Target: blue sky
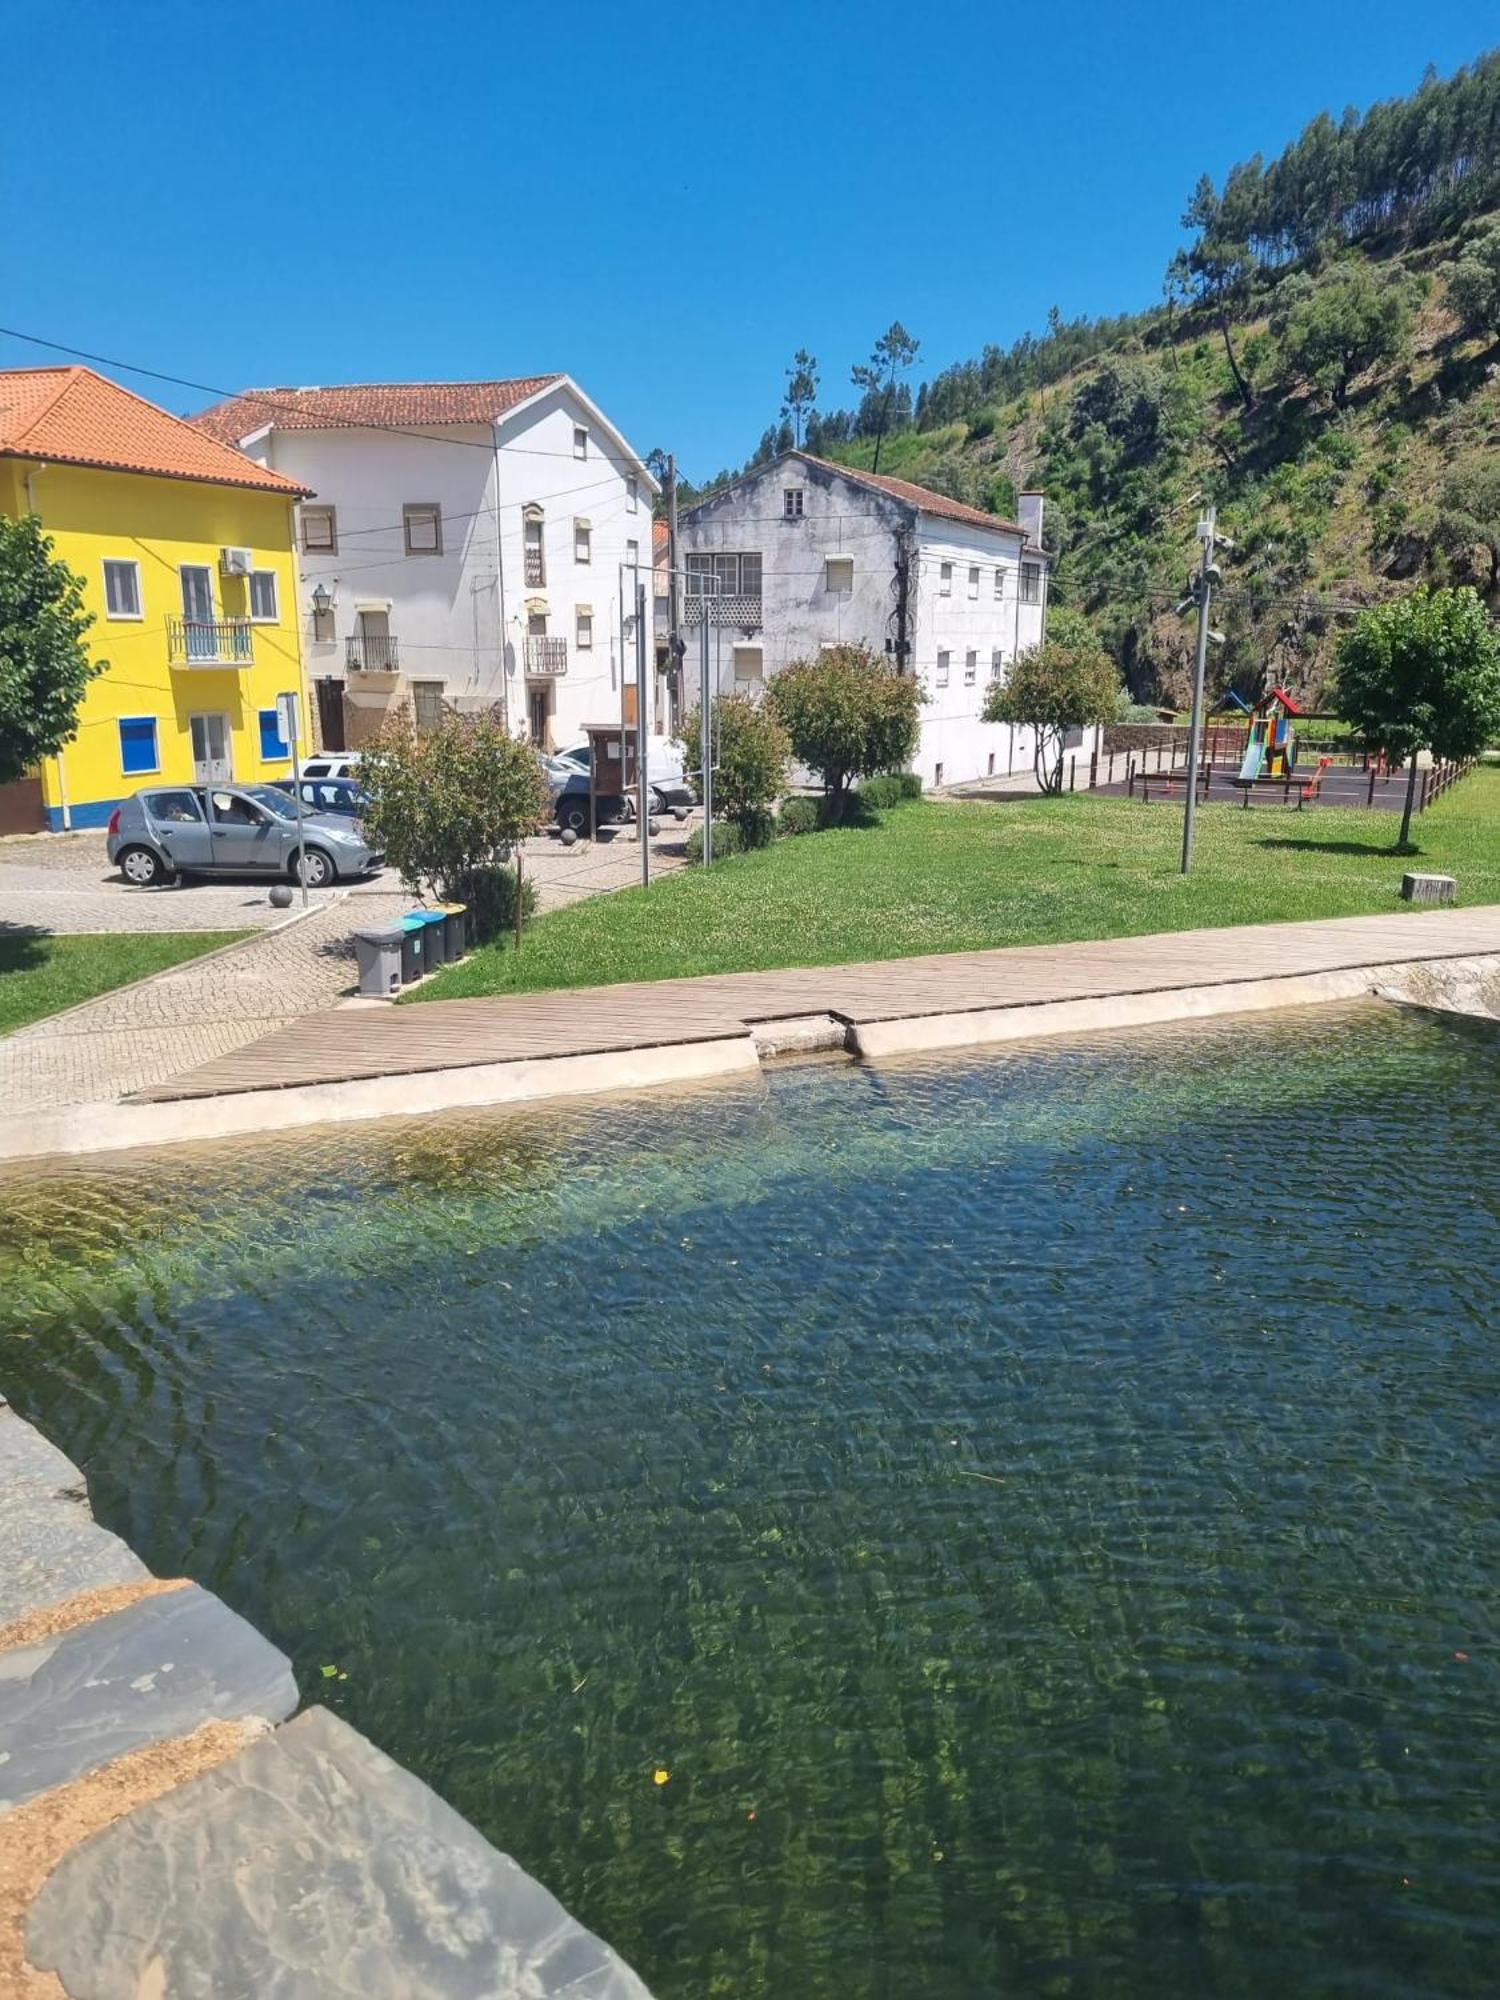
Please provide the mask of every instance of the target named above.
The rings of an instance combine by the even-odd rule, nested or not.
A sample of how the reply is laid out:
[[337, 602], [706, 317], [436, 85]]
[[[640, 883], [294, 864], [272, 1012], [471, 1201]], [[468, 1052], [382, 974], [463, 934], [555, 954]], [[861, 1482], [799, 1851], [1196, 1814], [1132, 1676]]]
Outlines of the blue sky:
[[[643, 451], [662, 444], [698, 479], [745, 456], [778, 408], [784, 368], [799, 344], [819, 357], [825, 407], [849, 402], [848, 369], [896, 316], [922, 341], [918, 375], [1042, 325], [1053, 302], [1069, 317], [1154, 303], [1193, 181], [1257, 150], [1271, 155], [1313, 114], [1411, 89], [1429, 60], [1445, 73], [1483, 48], [1481, 10], [1454, 4], [1264, 4], [1184, 12], [1078, 0], [1063, 9], [886, 3], [708, 9], [365, 1], [228, 8], [54, 2], [10, 12], [5, 40], [12, 86], [0, 144], [0, 323], [222, 386], [571, 372]], [[182, 411], [207, 400], [121, 372], [119, 379]], [[0, 337], [0, 364], [25, 366], [50, 356]]]

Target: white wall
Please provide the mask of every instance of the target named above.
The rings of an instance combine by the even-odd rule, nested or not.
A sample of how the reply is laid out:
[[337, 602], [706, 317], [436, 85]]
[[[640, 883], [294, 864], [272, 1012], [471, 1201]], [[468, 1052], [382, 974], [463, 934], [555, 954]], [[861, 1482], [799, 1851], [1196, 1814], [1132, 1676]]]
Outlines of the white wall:
[[[735, 642], [762, 647], [765, 678], [830, 642], [861, 640], [884, 652], [897, 634], [895, 576], [903, 545], [909, 550], [909, 664], [926, 689], [915, 767], [926, 785], [951, 784], [1029, 768], [1033, 752], [1032, 733], [980, 721], [996, 648], [1006, 663], [1042, 637], [1047, 576], [1043, 565], [1041, 603], [1020, 604], [1021, 537], [1012, 529], [965, 524], [925, 513], [822, 469], [793, 460], [773, 464], [683, 516], [680, 537], [683, 554], [760, 551], [763, 567], [762, 628], [754, 633], [718, 629], [714, 679], [721, 690], [734, 687], [733, 650]], [[853, 556], [853, 588], [845, 593], [827, 589], [827, 557]], [[689, 690], [698, 688], [699, 628], [687, 627]], [[783, 492], [792, 485], [803, 489], [802, 518], [785, 517]], [[937, 686], [938, 650], [951, 652], [948, 686]], [[952, 594], [941, 595], [940, 568], [945, 559], [953, 564]], [[978, 598], [968, 598], [969, 566], [980, 568]], [[975, 680], [965, 682], [966, 653], [976, 651]], [[1002, 595], [994, 596], [995, 569], [1002, 571]]]
[[[566, 383], [558, 385], [494, 425], [442, 426], [397, 435], [379, 430], [273, 430], [246, 449], [316, 491], [313, 504], [337, 508], [338, 553], [301, 553], [299, 603], [309, 675], [345, 678], [346, 639], [357, 633], [360, 604], [389, 604], [390, 633], [397, 642], [401, 680], [441, 682], [445, 698], [493, 702], [504, 692], [512, 728], [524, 730], [528, 711], [525, 648], [528, 600], [545, 604], [548, 635], [568, 642], [567, 672], [535, 683], [551, 691], [553, 745], [576, 741], [582, 723], [618, 719], [622, 657], [619, 568], [636, 540], [650, 597], [652, 482], [628, 445], [609, 430]], [[402, 508], [413, 501], [439, 504], [443, 523], [441, 555], [406, 554]], [[523, 510], [530, 502], [544, 509], [545, 583], [535, 590], [524, 585]], [[334, 608], [323, 635], [314, 635], [310, 593], [320, 581], [333, 593]], [[576, 614], [580, 604], [593, 607], [592, 646], [579, 650]], [[590, 561], [575, 561], [574, 525], [579, 517], [590, 522]], [[386, 685], [377, 677], [349, 676], [352, 694]], [[574, 425], [589, 432], [586, 458], [574, 457]], [[496, 443], [499, 447], [499, 537], [496, 528]], [[633, 512], [627, 484], [636, 481]]]

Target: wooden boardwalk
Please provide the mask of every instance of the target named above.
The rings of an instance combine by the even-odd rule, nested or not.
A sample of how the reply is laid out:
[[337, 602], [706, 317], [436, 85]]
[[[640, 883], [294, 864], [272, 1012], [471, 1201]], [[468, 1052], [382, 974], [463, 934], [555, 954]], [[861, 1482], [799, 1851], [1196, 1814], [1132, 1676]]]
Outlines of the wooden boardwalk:
[[1500, 905], [1478, 908], [1174, 933], [818, 967], [367, 1009], [340, 1008], [308, 1016], [222, 1058], [204, 1063], [129, 1100], [140, 1104], [527, 1060], [656, 1047], [750, 1035], [756, 1023], [824, 1013], [851, 1024], [1192, 988], [1436, 958], [1500, 953]]

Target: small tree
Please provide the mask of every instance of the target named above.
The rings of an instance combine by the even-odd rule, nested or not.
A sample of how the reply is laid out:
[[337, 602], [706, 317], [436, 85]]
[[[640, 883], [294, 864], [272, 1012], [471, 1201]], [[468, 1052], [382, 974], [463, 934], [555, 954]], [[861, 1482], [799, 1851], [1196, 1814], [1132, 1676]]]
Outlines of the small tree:
[[1447, 274], [1446, 289], [1448, 302], [1464, 330], [1471, 333], [1493, 335], [1500, 331], [1500, 223], [1492, 222], [1464, 245]]
[[898, 674], [890, 663], [863, 643], [832, 646], [814, 657], [790, 663], [769, 684], [766, 701], [787, 732], [795, 759], [820, 775], [829, 801], [830, 819], [841, 817], [850, 780], [904, 767], [916, 751], [922, 688], [914, 678]]
[[34, 515], [15, 520], [0, 517], [0, 784], [14, 780], [72, 740], [78, 728], [78, 713], [90, 680], [105, 670], [107, 662], [90, 659], [83, 638], [94, 617], [83, 609], [81, 580], [51, 554], [52, 544]]
[[805, 349], [798, 349], [794, 356], [791, 367], [786, 370], [787, 385], [781, 413], [783, 421], [789, 420], [793, 423], [795, 447], [801, 448], [805, 424], [814, 409], [819, 383], [816, 359]]
[[1051, 614], [1049, 637], [1039, 646], [1020, 654], [1011, 665], [1004, 681], [990, 688], [983, 711], [983, 720], [1033, 727], [1035, 734], [1034, 769], [1042, 792], [1060, 795], [1064, 778], [1063, 754], [1069, 729], [1100, 726], [1116, 719], [1121, 677], [1084, 616], [1063, 609]]
[[1409, 845], [1419, 751], [1426, 750], [1445, 760], [1476, 755], [1500, 734], [1500, 636], [1474, 589], [1418, 590], [1404, 598], [1363, 612], [1340, 644], [1337, 668], [1338, 708], [1370, 746], [1381, 749], [1393, 763], [1408, 761], [1408, 781], [1398, 847]]
[[[383, 848], [409, 890], [439, 901], [467, 901], [481, 914], [495, 911], [494, 872], [509, 859], [518, 842], [545, 824], [551, 803], [539, 759], [531, 744], [510, 735], [497, 719], [450, 716], [421, 736], [407, 723], [391, 727], [361, 757], [360, 780], [370, 799], [363, 816], [374, 845]], [[520, 907], [520, 859], [517, 851], [513, 912]]]
[[873, 470], [878, 472], [882, 442], [891, 421], [899, 378], [916, 361], [920, 345], [897, 320], [876, 343], [869, 364], [856, 364], [851, 371], [851, 383], [865, 392], [865, 400], [873, 402], [875, 421], [875, 446]]
[[1287, 280], [1273, 320], [1287, 368], [1327, 391], [1336, 410], [1345, 410], [1351, 385], [1359, 374], [1383, 361], [1398, 360], [1410, 350], [1411, 292], [1406, 280], [1379, 278], [1365, 263], [1339, 266], [1317, 283], [1300, 277]]
[[[791, 746], [785, 727], [766, 701], [746, 694], [716, 696], [711, 713], [717, 755], [713, 777], [714, 816], [738, 825], [748, 845], [757, 844], [770, 825], [770, 809], [786, 788]], [[700, 711], [693, 711], [683, 721], [680, 738], [690, 765], [696, 762], [700, 740]], [[691, 780], [699, 804], [703, 799], [702, 773], [696, 770]]]

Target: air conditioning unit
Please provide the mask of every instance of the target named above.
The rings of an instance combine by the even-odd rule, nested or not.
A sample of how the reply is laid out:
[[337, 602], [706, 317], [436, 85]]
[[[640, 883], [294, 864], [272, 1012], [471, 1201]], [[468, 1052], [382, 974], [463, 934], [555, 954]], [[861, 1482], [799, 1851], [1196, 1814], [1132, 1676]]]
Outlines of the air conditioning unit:
[[253, 566], [252, 550], [242, 547], [223, 547], [220, 553], [220, 570], [224, 576], [249, 576]]

